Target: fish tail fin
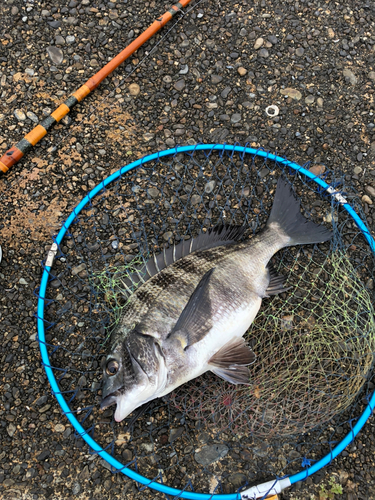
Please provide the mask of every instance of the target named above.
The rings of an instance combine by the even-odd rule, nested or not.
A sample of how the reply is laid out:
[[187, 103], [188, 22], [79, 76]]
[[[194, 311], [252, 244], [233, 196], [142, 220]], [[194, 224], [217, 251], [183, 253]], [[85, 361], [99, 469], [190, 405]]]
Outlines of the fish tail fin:
[[267, 222], [266, 227], [277, 224], [279, 230], [280, 228], [284, 234], [289, 237], [289, 241], [286, 246], [292, 246], [300, 244], [310, 244], [323, 242], [329, 240], [332, 236], [332, 232], [324, 227], [306, 219], [300, 211], [300, 201], [291, 187], [285, 178], [280, 177], [278, 181], [274, 201], [269, 218]]

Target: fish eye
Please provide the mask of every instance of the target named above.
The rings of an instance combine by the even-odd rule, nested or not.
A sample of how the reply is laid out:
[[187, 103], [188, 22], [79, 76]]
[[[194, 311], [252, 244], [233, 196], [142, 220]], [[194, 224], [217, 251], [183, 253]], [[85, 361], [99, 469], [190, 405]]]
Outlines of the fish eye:
[[107, 363], [106, 368], [106, 372], [109, 376], [113, 376], [114, 375], [118, 372], [119, 366], [118, 362], [115, 360], [111, 360]]

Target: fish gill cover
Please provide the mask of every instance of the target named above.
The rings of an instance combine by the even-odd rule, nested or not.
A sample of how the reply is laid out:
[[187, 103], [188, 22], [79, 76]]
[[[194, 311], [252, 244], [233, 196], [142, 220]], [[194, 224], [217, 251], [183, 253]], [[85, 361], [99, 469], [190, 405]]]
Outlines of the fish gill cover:
[[[170, 486], [208, 492], [232, 492], [243, 486], [292, 474], [326, 454], [354, 425], [374, 388], [371, 378], [375, 348], [375, 331], [373, 301], [373, 255], [363, 235], [340, 204], [319, 190], [314, 182], [271, 159], [254, 155], [210, 150], [160, 157], [120, 177], [97, 195], [76, 218], [61, 244], [52, 270], [53, 278], [47, 289], [46, 320], [52, 324], [46, 335], [51, 364], [60, 388], [72, 412], [98, 444], [125, 465], [150, 479], [157, 478]], [[180, 387], [160, 400], [153, 401], [143, 414], [129, 426], [130, 418], [116, 424], [113, 419], [113, 408], [100, 411], [102, 364], [111, 332], [117, 323], [131, 291], [124, 277], [131, 275], [150, 256], [179, 241], [193, 237], [218, 223], [247, 225], [246, 239], [265, 225], [272, 204], [277, 180], [283, 171], [301, 201], [304, 215], [334, 231], [334, 239], [323, 244], [288, 248], [279, 252], [273, 259], [273, 267], [286, 278], [287, 291], [278, 296], [264, 299], [260, 311], [245, 337], [258, 358], [250, 367], [250, 386], [235, 386], [208, 373]], [[345, 193], [351, 204], [364, 220], [357, 196], [337, 173], [325, 172], [326, 181]], [[132, 483], [129, 491], [140, 487]]]

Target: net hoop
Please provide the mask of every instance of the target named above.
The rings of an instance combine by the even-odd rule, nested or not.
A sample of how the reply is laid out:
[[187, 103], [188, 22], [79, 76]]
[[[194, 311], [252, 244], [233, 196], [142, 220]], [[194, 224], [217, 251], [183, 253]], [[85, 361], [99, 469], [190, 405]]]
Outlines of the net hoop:
[[[201, 493], [173, 488], [159, 482], [154, 479], [149, 479], [126, 467], [104, 450], [85, 430], [71, 411], [59, 388], [50, 363], [45, 336], [44, 313], [45, 306], [48, 301], [46, 297], [46, 292], [51, 266], [43, 263], [44, 269], [38, 293], [37, 322], [38, 338], [43, 365], [54, 395], [63, 411], [78, 435], [88, 444], [90, 448], [117, 471], [143, 485], [154, 489], [167, 495], [193, 500], [235, 500], [255, 498], [265, 498], [270, 494], [280, 493], [285, 488], [307, 478], [327, 465], [335, 458], [353, 441], [375, 409], [375, 392], [369, 397], [367, 406], [350, 431], [331, 451], [313, 465], [293, 475], [249, 488], [245, 491], [229, 494], [213, 494]], [[263, 150], [227, 144], [199, 144], [191, 146], [182, 146], [148, 155], [121, 168], [98, 184], [74, 209], [63, 225], [55, 239], [55, 248], [60, 245], [68, 229], [76, 217], [89, 202], [107, 186], [124, 174], [154, 160], [167, 156], [198, 151], [212, 150], [246, 154], [267, 158], [304, 175], [333, 197], [346, 210], [366, 239], [374, 256], [375, 254], [375, 241], [366, 225], [340, 192], [305, 168], [286, 159]]]

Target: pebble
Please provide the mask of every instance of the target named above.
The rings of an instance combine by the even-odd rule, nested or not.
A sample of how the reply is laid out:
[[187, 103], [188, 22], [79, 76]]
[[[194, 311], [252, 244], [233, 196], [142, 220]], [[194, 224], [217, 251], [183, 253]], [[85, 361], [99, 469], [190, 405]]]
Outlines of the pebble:
[[230, 483], [233, 485], [236, 490], [237, 490], [247, 483], [247, 476], [241, 473], [235, 473], [231, 475], [230, 474], [229, 479]]
[[87, 264], [83, 263], [79, 265], [73, 268], [72, 268], [71, 272], [73, 275], [77, 275], [78, 274], [86, 269], [86, 265]]
[[156, 197], [160, 196], [160, 191], [158, 189], [154, 188], [148, 188], [147, 192], [152, 198], [156, 198]]
[[301, 92], [296, 89], [290, 88], [285, 88], [287, 89], [282, 89], [281, 88], [280, 93], [298, 101], [301, 100], [302, 96]]
[[363, 202], [369, 204], [367, 205], [372, 205], [373, 203], [373, 202], [369, 196], [368, 195], [364, 195], [363, 194], [362, 199]]
[[69, 44], [73, 44], [75, 41], [75, 36], [70, 36], [70, 35], [66, 37], [66, 43]]
[[22, 121], [26, 120], [26, 115], [22, 110], [18, 109], [17, 108], [14, 112], [14, 115], [18, 121]]
[[65, 431], [65, 426], [63, 424], [57, 423], [59, 424], [56, 424], [54, 428], [55, 432], [61, 433]]
[[314, 103], [315, 99], [315, 97], [311, 95], [307, 96], [305, 99], [305, 103], [309, 105]]
[[34, 123], [38, 123], [39, 121], [39, 120], [36, 114], [30, 111], [27, 111], [26, 113], [27, 117], [33, 121]]
[[368, 74], [368, 78], [369, 78], [374, 81], [375, 81], [375, 71], [370, 71]]
[[324, 165], [315, 165], [311, 167], [310, 166], [309, 170], [313, 175], [318, 176], [322, 175], [325, 171], [326, 169]]
[[202, 465], [206, 466], [211, 464], [217, 461], [222, 458], [228, 453], [229, 449], [225, 444], [216, 444], [214, 445], [209, 445], [204, 447], [199, 451], [195, 453], [194, 458], [196, 462]]
[[323, 106], [324, 101], [323, 100], [320, 96], [318, 99], [317, 97], [317, 103], [318, 107], [322, 108]]
[[201, 202], [201, 196], [196, 194], [191, 197], [191, 203], [192, 205], [196, 205]]
[[345, 68], [343, 71], [343, 76], [346, 78], [348, 78], [351, 84], [354, 85], [358, 82], [358, 80], [354, 73], [348, 68]]
[[79, 494], [81, 490], [81, 486], [79, 482], [77, 482], [77, 481], [73, 483], [72, 489], [72, 493], [73, 495], [77, 495]]
[[186, 80], [182, 79], [178, 81], [174, 84], [174, 88], [178, 91], [182, 91], [184, 89], [185, 85], [185, 81]]
[[147, 142], [151, 141], [155, 136], [155, 134], [151, 133], [145, 133], [143, 136], [144, 140]]
[[210, 181], [205, 185], [205, 193], [209, 194], [213, 192], [216, 186], [216, 181], [214, 180]]
[[53, 63], [58, 65], [62, 63], [63, 59], [63, 54], [62, 50], [55, 46], [50, 46], [48, 47], [47, 48], [47, 52], [49, 56]]
[[240, 75], [241, 76], [245, 76], [247, 72], [247, 70], [245, 68], [241, 67], [239, 67], [238, 70], [237, 70]]
[[26, 68], [25, 71], [26, 74], [30, 76], [32, 76], [36, 73], [35, 72], [32, 68]]
[[172, 429], [170, 430], [169, 441], [170, 442], [172, 442], [177, 439], [185, 432], [185, 428], [183, 427], [177, 427], [179, 428]]
[[261, 48], [258, 53], [260, 56], [265, 58], [269, 57], [269, 51], [267, 49], [263, 48]]
[[180, 74], [184, 75], [188, 73], [189, 70], [188, 65], [183, 65], [180, 71], [179, 70], [179, 74]]
[[138, 84], [134, 83], [133, 83], [128, 86], [130, 95], [135, 96], [137, 96], [140, 92], [140, 86]]
[[241, 121], [242, 117], [241, 118], [241, 114], [236, 113], [231, 116], [231, 121], [234, 125], [235, 124]]
[[263, 37], [262, 39], [261, 37], [256, 40], [254, 45], [254, 49], [257, 50], [262, 46], [264, 42]]
[[214, 84], [220, 83], [222, 81], [223, 77], [219, 75], [211, 75], [211, 82]]
[[172, 81], [172, 77], [169, 75], [167, 75], [163, 77], [163, 81], [166, 83], [171, 83]]
[[20, 284], [23, 285], [28, 285], [28, 283], [24, 278], [20, 278], [19, 281]]
[[55, 45], [65, 45], [65, 41], [64, 37], [60, 36], [62, 35], [57, 35], [55, 38]]
[[10, 423], [7, 428], [7, 432], [10, 437], [13, 437], [16, 431], [17, 430], [15, 425], [12, 423]]
[[297, 56], [301, 57], [304, 53], [304, 49], [302, 47], [298, 47], [296, 50], [296, 52], [295, 52]]
[[370, 196], [375, 197], [375, 188], [373, 186], [367, 185], [365, 187], [366, 194], [367, 192]]

